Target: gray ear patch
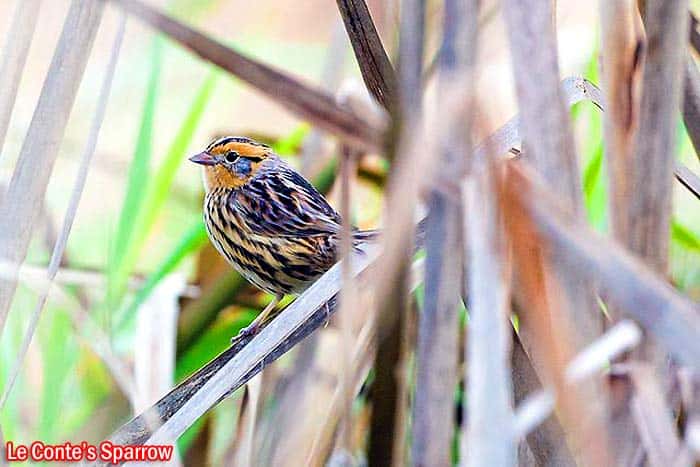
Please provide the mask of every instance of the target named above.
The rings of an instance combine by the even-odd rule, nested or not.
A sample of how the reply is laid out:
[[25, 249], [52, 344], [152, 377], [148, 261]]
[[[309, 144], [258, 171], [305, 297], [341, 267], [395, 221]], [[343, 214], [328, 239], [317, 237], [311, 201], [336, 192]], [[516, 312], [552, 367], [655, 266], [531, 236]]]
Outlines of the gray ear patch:
[[250, 159], [243, 157], [239, 157], [234, 163], [233, 167], [237, 175], [241, 176], [245, 176], [249, 175], [252, 169], [252, 164]]

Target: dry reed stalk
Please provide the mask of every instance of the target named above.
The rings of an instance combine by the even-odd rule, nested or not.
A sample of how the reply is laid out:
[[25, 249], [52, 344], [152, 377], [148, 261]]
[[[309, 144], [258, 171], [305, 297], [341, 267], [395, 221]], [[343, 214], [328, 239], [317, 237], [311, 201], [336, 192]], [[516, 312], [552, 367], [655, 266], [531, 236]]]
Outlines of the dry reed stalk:
[[[122, 15], [112, 47], [111, 53], [98, 99], [96, 111], [88, 134], [88, 138], [81, 158], [81, 162], [68, 205], [60, 233], [53, 248], [52, 255], [46, 273], [48, 277], [49, 284], [54, 281], [59, 271], [66, 246], [86, 181], [88, 172], [95, 150], [100, 131], [104, 118], [119, 55], [124, 36], [126, 23], [126, 16]], [[29, 325], [19, 349], [15, 364], [10, 371], [0, 403], [0, 408], [4, 407], [4, 404], [12, 389], [25, 357], [47, 300], [49, 290], [47, 287], [39, 296], [29, 321]]]
[[[376, 317], [364, 317], [355, 324], [361, 326], [358, 332], [350, 353], [351, 371], [351, 384], [355, 395], [359, 392], [372, 366], [376, 349]], [[336, 386], [327, 410], [324, 414], [325, 418], [321, 426], [317, 431], [313, 444], [312, 450], [306, 460], [305, 465], [321, 466], [329, 456], [332, 445], [332, 440], [337, 430], [341, 415], [345, 413], [343, 406], [344, 391], [341, 387]], [[413, 292], [423, 280], [424, 262], [420, 260], [415, 260], [411, 268], [411, 292]], [[370, 308], [368, 301], [370, 293], [360, 293], [358, 300], [362, 307]], [[367, 291], [371, 289], [365, 281], [361, 281], [358, 290]]]
[[[182, 432], [210, 408], [243, 384], [263, 368], [324, 323], [335, 310], [335, 297], [340, 285], [340, 264], [333, 267], [284, 310], [284, 319], [274, 320], [254, 337], [238, 342], [179, 385], [154, 406], [124, 426], [110, 437], [116, 442], [142, 444], [148, 440], [150, 444], [175, 440]], [[378, 246], [366, 245], [361, 247], [353, 264], [353, 274], [357, 274], [368, 266], [376, 257], [379, 252]], [[157, 419], [164, 424], [154, 433], [146, 423], [147, 418]]]
[[700, 199], [700, 177], [693, 172], [680, 162], [676, 161], [674, 171], [674, 175], [677, 181], [683, 185], [687, 190], [697, 198]]
[[[439, 135], [439, 169], [428, 197], [428, 212], [426, 235], [426, 273], [424, 306], [419, 318], [416, 364], [417, 368], [413, 412], [412, 435], [412, 463], [421, 466], [446, 466], [451, 464], [450, 455], [454, 432], [454, 392], [459, 378], [457, 369], [459, 326], [458, 314], [463, 266], [463, 259], [459, 253], [462, 242], [462, 200], [459, 188], [463, 165], [462, 161], [469, 149], [470, 139], [464, 135], [469, 134], [471, 106], [469, 102], [476, 48], [478, 6], [476, 2], [458, 0], [445, 2], [443, 40], [438, 79], [439, 86], [437, 107], [455, 110], [441, 112], [440, 126], [445, 129]], [[450, 104], [451, 99], [467, 100], [461, 108]]]
[[357, 299], [358, 289], [352, 274], [352, 211], [351, 198], [352, 186], [356, 177], [358, 159], [362, 155], [345, 146], [341, 151], [342, 157], [340, 170], [341, 182], [341, 189], [340, 212], [342, 220], [340, 254], [343, 261], [342, 276], [342, 287], [340, 293], [340, 306], [338, 324], [340, 331], [340, 367], [338, 384], [342, 397], [342, 407], [337, 446], [351, 457], [351, 439], [352, 429], [351, 420], [353, 399], [355, 394], [352, 382], [352, 364], [350, 360], [352, 349], [354, 319], [353, 315], [359, 303]]
[[408, 269], [413, 246], [412, 228], [414, 211], [425, 174], [429, 173], [427, 161], [434, 156], [429, 145], [423, 142], [421, 81], [423, 58], [425, 3], [420, 0], [408, 0], [402, 4], [400, 27], [399, 62], [399, 98], [394, 123], [390, 152], [393, 163], [387, 193], [385, 234], [382, 240], [382, 255], [378, 261], [378, 275], [374, 282], [374, 294], [376, 304], [378, 345], [374, 367], [376, 372], [372, 392], [372, 411], [368, 455], [368, 463], [378, 465], [403, 465], [405, 453], [406, 408], [403, 403], [407, 399], [406, 370], [407, 356], [404, 352], [409, 346], [405, 341], [407, 337], [408, 285]]
[[136, 414], [146, 410], [173, 387], [174, 381], [176, 355], [175, 342], [180, 293], [185, 285], [185, 278], [181, 275], [176, 274], [168, 277], [160, 283], [148, 299], [138, 310], [134, 348], [134, 370], [136, 386], [135, 399], [131, 401]]
[[[602, 58], [601, 71], [606, 104], [604, 120], [605, 157], [609, 175], [608, 210], [612, 235], [623, 243], [629, 238], [632, 219], [628, 214], [638, 187], [634, 185], [632, 176], [636, 165], [634, 143], [639, 125], [642, 75], [646, 45], [636, 0], [626, 0], [601, 3]], [[640, 440], [628, 403], [632, 387], [622, 382], [620, 390], [611, 391], [610, 424], [615, 435], [614, 452], [620, 465], [628, 465], [638, 453]], [[615, 321], [620, 320], [620, 310], [608, 306], [609, 316]]]
[[690, 467], [693, 463], [686, 447], [682, 445], [678, 437], [677, 428], [673, 414], [669, 409], [665, 392], [659, 384], [655, 368], [648, 364], [635, 362], [630, 364], [627, 368], [634, 387], [634, 393], [630, 403], [633, 417], [646, 452], [647, 459], [650, 465], [657, 467], [676, 466], [686, 466]]
[[700, 72], [693, 56], [689, 53], [685, 61], [684, 89], [683, 94], [683, 118], [687, 131], [696, 153], [696, 155], [700, 160]]
[[5, 140], [23, 71], [35, 29], [41, 6], [42, 0], [17, 0], [16, 6], [4, 44], [0, 61], [0, 152], [3, 148]]
[[465, 230], [469, 277], [468, 282], [470, 318], [468, 328], [467, 351], [467, 380], [468, 422], [466, 441], [463, 445], [464, 465], [473, 466], [504, 466], [515, 465], [517, 441], [514, 428], [512, 389], [509, 364], [511, 339], [510, 322], [510, 295], [508, 275], [506, 240], [504, 235], [502, 214], [497, 197], [498, 174], [493, 159], [471, 161], [471, 169], [464, 187], [465, 219]]
[[[520, 113], [523, 141], [523, 152], [536, 170], [576, 216], [583, 216], [582, 191], [573, 135], [564, 96], [559, 85], [559, 70], [557, 58], [557, 46], [550, 2], [509, 0], [504, 5], [504, 13], [507, 24]], [[539, 279], [531, 282], [526, 279], [520, 282], [525, 286], [536, 287], [526, 292], [542, 307], [531, 307], [532, 325], [549, 327], [533, 331], [540, 336], [554, 336], [553, 340], [537, 340], [558, 348], [552, 360], [548, 377], [553, 378], [557, 387], [561, 389], [563, 364], [584, 344], [593, 341], [601, 329], [599, 314], [591, 285], [572, 277], [571, 271], [577, 267], [564, 256], [548, 258], [541, 254], [523, 251], [516, 263], [516, 275], [521, 276], [532, 273]], [[567, 428], [575, 430], [580, 454], [591, 456], [586, 460], [593, 464], [604, 465], [607, 461], [607, 436], [603, 422], [606, 403], [601, 390], [594, 381], [561, 399], [563, 411], [571, 411], [565, 417]], [[587, 407], [584, 419], [574, 414], [583, 415], [579, 408], [578, 397]], [[532, 358], [546, 357], [543, 353], [536, 352]], [[527, 343], [529, 334], [523, 333]], [[521, 240], [511, 237], [516, 244]], [[543, 301], [543, 294], [549, 297]], [[588, 442], [595, 446], [592, 450]]]
[[675, 139], [676, 117], [680, 102], [684, 60], [686, 56], [687, 22], [687, 0], [647, 0], [644, 21], [648, 44], [642, 81], [642, 96], [638, 131], [634, 142], [635, 152], [634, 170], [629, 174], [632, 191], [636, 194], [625, 213], [629, 218], [629, 237], [624, 241], [631, 251], [642, 256], [652, 268], [665, 275], [668, 264], [668, 235], [671, 211], [671, 195]]
[[366, 87], [375, 99], [387, 110], [391, 110], [396, 100], [397, 87], [396, 78], [390, 61], [385, 51], [373, 21], [367, 5], [364, 0], [337, 0], [337, 5], [340, 12]]
[[[591, 421], [581, 407], [582, 399], [578, 388], [565, 388], [564, 373], [566, 365], [575, 355], [569, 336], [570, 327], [557, 327], [563, 316], [553, 317], [560, 309], [558, 285], [550, 279], [546, 282], [547, 272], [547, 259], [543, 250], [543, 240], [522, 215], [516, 206], [506, 198], [502, 198], [508, 236], [511, 241], [514, 267], [513, 290], [514, 298], [519, 310], [519, 336], [542, 383], [555, 388], [559, 410], [557, 414], [564, 428], [566, 439], [555, 437], [558, 433], [553, 430], [542, 430], [540, 440], [534, 439], [530, 449], [543, 458], [543, 465], [553, 465], [563, 459], [568, 462], [572, 460], [567, 454], [571, 452], [575, 459], [582, 455], [579, 443], [593, 445], [593, 450], [599, 450], [598, 441], [590, 432]], [[576, 441], [569, 450], [560, 443], [564, 441], [571, 444], [573, 436]], [[575, 427], [576, 423], [584, 424], [585, 430]], [[564, 465], [576, 465], [575, 461]], [[539, 446], [538, 441], [545, 445]]]
[[601, 72], [606, 104], [606, 110], [603, 116], [606, 146], [605, 154], [609, 175], [609, 209], [612, 232], [617, 239], [628, 238], [630, 218], [624, 214], [628, 211], [628, 205], [633, 198], [628, 176], [634, 170], [634, 139], [638, 129], [641, 95], [641, 83], [645, 43], [635, 0], [624, 0], [601, 3], [601, 41], [602, 59]]
[[[34, 225], [38, 217], [52, 169], [56, 159], [70, 113], [102, 15], [105, 3], [100, 0], [73, 0], [69, 10], [31, 122], [26, 134], [12, 178], [0, 209], [0, 258], [19, 266], [26, 256]], [[16, 280], [11, 277], [0, 281], [0, 333], [4, 327], [16, 287]]]
[[601, 290], [614, 306], [618, 306], [637, 322], [680, 363], [694, 370], [700, 369], [700, 318], [698, 305], [674, 289], [664, 278], [642, 262], [640, 258], [627, 252], [618, 245], [592, 232], [582, 221], [575, 219], [552, 193], [544, 188], [527, 164], [522, 161], [517, 164], [507, 164], [507, 181], [502, 187], [505, 198], [511, 204], [514, 217], [519, 216], [518, 221], [529, 222], [532, 236], [539, 235], [547, 241], [547, 255], [566, 254], [580, 266], [573, 273], [577, 278], [593, 280], [600, 284]]
[[[676, 114], [679, 108], [684, 67], [687, 24], [687, 2], [650, 0], [645, 3], [644, 24], [646, 28], [647, 44], [641, 80], [641, 102], [628, 104], [628, 109], [618, 100], [609, 102], [607, 111], [611, 113], [606, 137], [616, 142], [621, 132], [628, 131], [627, 140], [609, 155], [614, 165], [620, 166], [610, 178], [610, 190], [613, 195], [610, 212], [615, 238], [646, 261], [655, 270], [665, 275], [668, 267], [668, 248], [672, 195], [672, 184], [674, 167]], [[641, 447], [636, 439], [634, 406], [628, 406], [628, 400], [634, 388], [624, 380], [620, 380], [621, 386], [614, 394], [613, 428], [618, 434], [618, 462], [628, 464], [640, 456]], [[663, 387], [667, 386], [668, 371], [665, 356], [653, 343], [646, 341], [635, 353], [635, 358], [650, 359], [656, 367]], [[625, 49], [628, 67], [637, 67], [642, 53], [638, 32]], [[615, 86], [612, 80], [619, 84], [619, 93], [637, 94], [636, 83], [627, 75], [618, 76], [611, 74], [606, 85]], [[647, 415], [659, 420], [671, 409], [662, 405], [647, 405]], [[628, 24], [636, 22], [634, 5], [627, 7]], [[641, 441], [649, 454], [656, 446], [646, 444], [649, 438], [642, 436]], [[620, 43], [611, 43], [610, 48], [620, 47]], [[613, 24], [610, 29], [619, 29], [619, 24]], [[655, 408], [662, 413], [649, 414]], [[630, 24], [629, 28], [637, 28], [637, 24]]]
[[[556, 416], [552, 414], [543, 420], [541, 424], [527, 433], [526, 442], [537, 465], [546, 466], [574, 466], [575, 462], [566, 442], [566, 436], [562, 427]], [[527, 397], [541, 387], [540, 380], [518, 336], [514, 334], [511, 362], [515, 405], [519, 406]], [[519, 451], [519, 464], [522, 461]], [[516, 309], [516, 315], [522, 315]]]
[[[591, 344], [587, 346], [566, 365], [564, 372], [564, 383], [569, 387], [575, 386], [585, 379], [598, 376], [598, 373], [607, 368], [610, 360], [618, 357], [636, 347], [641, 340], [642, 334], [641, 329], [633, 322], [625, 320], [618, 323], [609, 329]], [[554, 409], [555, 400], [556, 396], [551, 388], [545, 388], [530, 393], [518, 407], [516, 414], [516, 433], [521, 436], [527, 435], [538, 425], [547, 419]]]
[[336, 135], [359, 149], [371, 150], [380, 146], [383, 122], [370, 119], [368, 115], [358, 116], [339, 106], [332, 97], [326, 93], [311, 87], [274, 68], [247, 57], [137, 0], [112, 0], [127, 11], [203, 58], [224, 69], [260, 91], [273, 98], [276, 102], [321, 128]]

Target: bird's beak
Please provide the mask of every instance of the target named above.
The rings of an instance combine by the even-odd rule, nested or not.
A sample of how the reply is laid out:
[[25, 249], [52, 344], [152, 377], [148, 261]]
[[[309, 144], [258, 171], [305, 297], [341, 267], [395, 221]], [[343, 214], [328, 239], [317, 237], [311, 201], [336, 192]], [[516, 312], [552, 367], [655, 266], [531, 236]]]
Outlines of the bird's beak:
[[195, 155], [189, 158], [190, 161], [198, 164], [205, 165], [210, 165], [208, 166], [214, 165], [217, 163], [215, 158], [211, 155], [205, 151]]

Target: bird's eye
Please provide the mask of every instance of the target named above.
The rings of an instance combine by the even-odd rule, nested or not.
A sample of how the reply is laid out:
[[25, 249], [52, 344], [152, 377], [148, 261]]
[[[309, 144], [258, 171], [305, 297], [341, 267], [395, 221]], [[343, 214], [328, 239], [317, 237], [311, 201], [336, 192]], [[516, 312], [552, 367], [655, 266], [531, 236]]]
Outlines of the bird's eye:
[[224, 157], [227, 162], [231, 163], [235, 162], [239, 155], [237, 152], [233, 151], [228, 151]]

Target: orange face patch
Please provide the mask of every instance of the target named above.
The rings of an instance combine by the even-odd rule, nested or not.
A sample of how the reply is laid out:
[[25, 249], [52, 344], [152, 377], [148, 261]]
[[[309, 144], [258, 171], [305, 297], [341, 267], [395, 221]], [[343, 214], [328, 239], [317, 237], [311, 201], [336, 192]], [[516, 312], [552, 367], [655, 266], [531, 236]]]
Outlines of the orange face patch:
[[247, 182], [248, 178], [240, 178], [233, 173], [226, 167], [222, 165], [215, 165], [213, 166], [205, 166], [203, 169], [203, 177], [206, 191], [208, 192], [215, 188], [219, 188], [221, 187], [234, 189], [242, 186]]
[[[206, 152], [218, 162], [214, 165], [205, 165], [204, 170], [204, 183], [207, 191], [220, 187], [235, 189], [245, 185], [256, 172], [261, 163], [271, 154], [270, 147], [250, 141], [240, 141], [244, 138], [228, 137], [212, 143]], [[242, 166], [246, 169], [241, 170]]]

